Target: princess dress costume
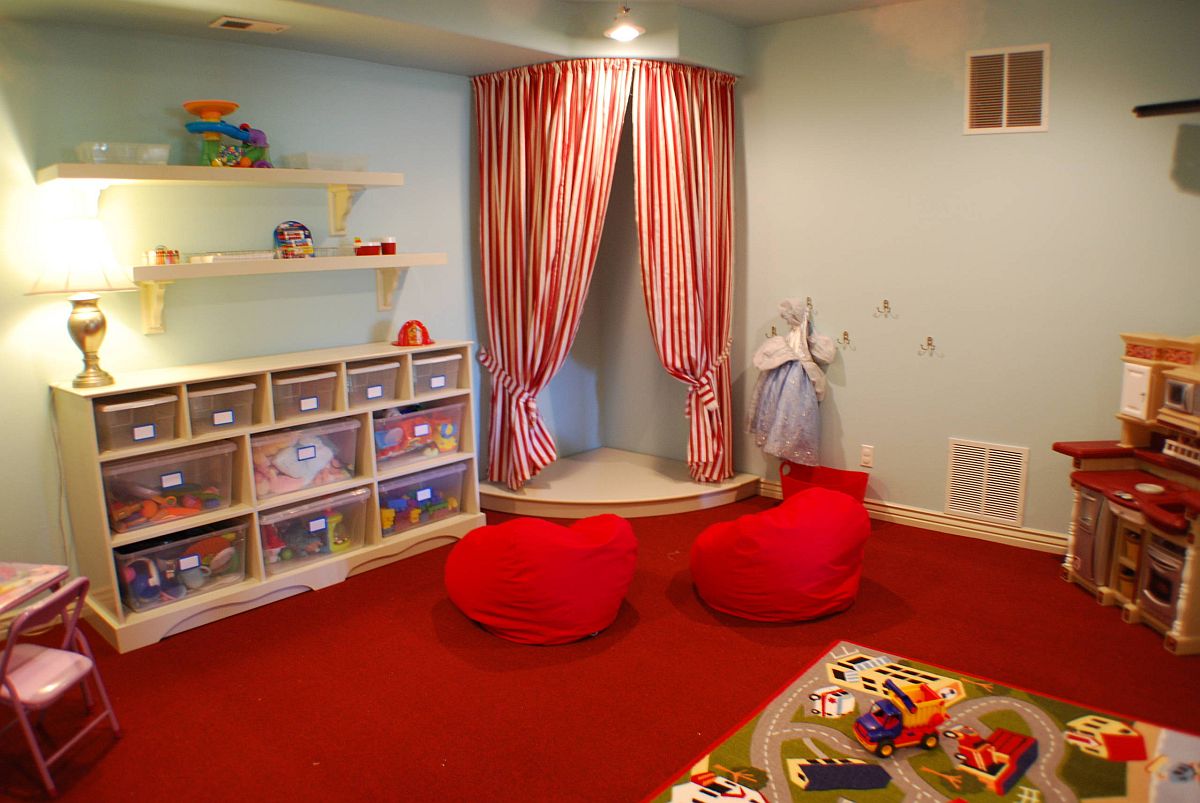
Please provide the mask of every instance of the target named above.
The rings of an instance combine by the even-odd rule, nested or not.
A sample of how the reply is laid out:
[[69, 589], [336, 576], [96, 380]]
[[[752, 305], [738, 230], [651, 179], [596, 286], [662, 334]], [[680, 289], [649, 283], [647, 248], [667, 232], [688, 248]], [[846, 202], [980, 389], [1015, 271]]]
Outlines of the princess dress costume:
[[836, 344], [830, 337], [812, 333], [809, 309], [804, 299], [785, 299], [779, 303], [780, 315], [791, 329], [785, 336], [771, 336], [754, 354], [753, 363], [761, 372], [748, 410], [747, 429], [764, 452], [798, 464], [817, 465], [819, 461], [820, 419], [818, 404], [825, 394], [826, 378], [819, 364], [828, 365], [836, 355]]

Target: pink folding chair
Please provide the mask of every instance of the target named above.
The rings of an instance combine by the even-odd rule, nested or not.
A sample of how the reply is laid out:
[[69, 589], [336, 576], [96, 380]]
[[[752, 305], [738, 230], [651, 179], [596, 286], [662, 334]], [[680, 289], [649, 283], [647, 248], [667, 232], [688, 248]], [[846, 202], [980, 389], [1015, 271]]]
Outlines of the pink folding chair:
[[[87, 577], [78, 577], [42, 601], [25, 609], [13, 620], [0, 662], [0, 701], [13, 708], [47, 791], [53, 797], [57, 791], [48, 769], [96, 726], [107, 719], [116, 735], [120, 737], [120, 729], [86, 639], [77, 626], [89, 585]], [[93, 693], [88, 684], [89, 676], [103, 709], [89, 718], [77, 733], [51, 755], [45, 756], [29, 716], [31, 712], [41, 714], [77, 684], [81, 687], [84, 704], [89, 714], [93, 708]], [[61, 645], [56, 648], [20, 641], [27, 632], [41, 630], [61, 616], [65, 630]]]

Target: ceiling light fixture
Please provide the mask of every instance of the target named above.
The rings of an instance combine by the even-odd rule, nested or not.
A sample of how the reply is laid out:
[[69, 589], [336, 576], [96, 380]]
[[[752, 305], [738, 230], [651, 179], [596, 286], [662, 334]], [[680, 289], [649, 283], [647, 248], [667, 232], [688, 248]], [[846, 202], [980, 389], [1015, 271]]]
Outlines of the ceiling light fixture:
[[645, 33], [645, 29], [633, 22], [629, 16], [630, 10], [629, 6], [621, 5], [612, 25], [603, 32], [606, 37], [622, 42], [628, 42]]

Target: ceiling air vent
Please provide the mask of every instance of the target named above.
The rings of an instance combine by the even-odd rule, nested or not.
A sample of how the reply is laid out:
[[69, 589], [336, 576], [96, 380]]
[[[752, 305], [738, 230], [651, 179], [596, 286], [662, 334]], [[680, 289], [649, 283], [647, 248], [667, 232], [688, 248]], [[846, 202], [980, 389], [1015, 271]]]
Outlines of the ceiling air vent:
[[286, 30], [291, 26], [271, 22], [226, 16], [222, 16], [208, 24], [211, 28], [254, 32], [272, 34], [276, 34]]
[[1049, 44], [968, 52], [967, 57], [967, 87], [965, 133], [1002, 133], [1047, 131], [1048, 70]]
[[948, 471], [945, 510], [947, 514], [1017, 526], [1022, 526], [1029, 453], [1028, 448], [985, 443], [951, 438], [949, 442]]

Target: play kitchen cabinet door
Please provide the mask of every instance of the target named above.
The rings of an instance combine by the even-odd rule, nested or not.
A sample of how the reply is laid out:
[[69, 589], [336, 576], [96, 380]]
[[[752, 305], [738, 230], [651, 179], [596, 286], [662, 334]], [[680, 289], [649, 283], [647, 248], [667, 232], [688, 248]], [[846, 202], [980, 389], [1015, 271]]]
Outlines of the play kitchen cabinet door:
[[[442, 341], [430, 346], [402, 347], [378, 343], [151, 371], [117, 377], [117, 383], [101, 388], [74, 388], [67, 382], [52, 387], [65, 489], [78, 572], [91, 578], [87, 615], [99, 632], [121, 652], [148, 645], [170, 634], [215, 621], [301, 591], [320, 589], [363, 571], [449, 543], [485, 522], [479, 507], [474, 435], [474, 404], [469, 372], [432, 401], [436, 414], [456, 413], [434, 433], [441, 437], [381, 472], [375, 443], [377, 416], [399, 415], [412, 424], [420, 417], [394, 411], [430, 402], [414, 398], [413, 364], [421, 356], [455, 354], [467, 364], [470, 342]], [[396, 526], [396, 509], [409, 489], [415, 498], [428, 488], [431, 497], [406, 506], [403, 527]], [[380, 484], [387, 482], [388, 528], [381, 526]], [[308, 531], [323, 518], [326, 531]], [[144, 432], [152, 424], [154, 437], [135, 438]], [[369, 391], [377, 383], [385, 386], [380, 395]]]
[[1074, 576], [1067, 578], [1078, 582], [1093, 591], [1108, 583], [1111, 557], [1114, 517], [1103, 494], [1097, 491], [1077, 486], [1075, 490], [1076, 496], [1076, 513], [1073, 524], [1069, 567]]
[[1151, 369], [1145, 365], [1127, 363], [1123, 367], [1123, 373], [1119, 412], [1146, 421], [1150, 416], [1149, 395], [1151, 380]]

